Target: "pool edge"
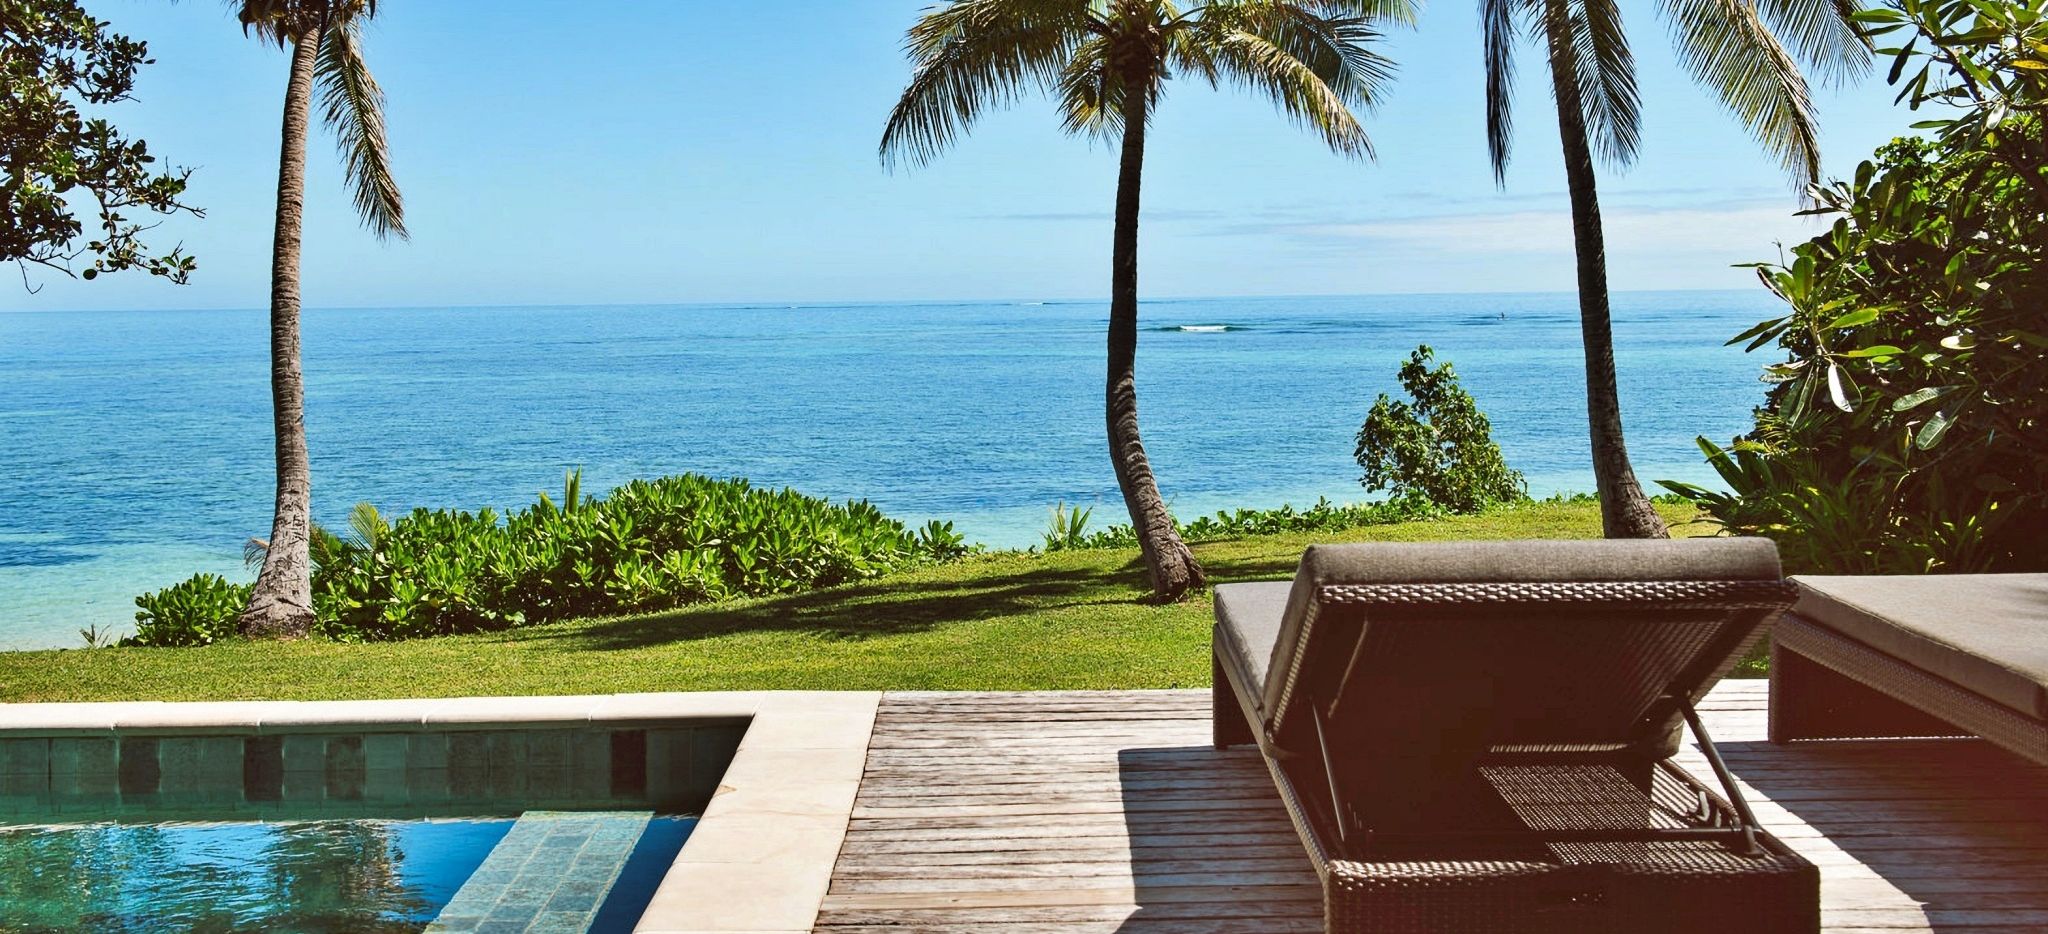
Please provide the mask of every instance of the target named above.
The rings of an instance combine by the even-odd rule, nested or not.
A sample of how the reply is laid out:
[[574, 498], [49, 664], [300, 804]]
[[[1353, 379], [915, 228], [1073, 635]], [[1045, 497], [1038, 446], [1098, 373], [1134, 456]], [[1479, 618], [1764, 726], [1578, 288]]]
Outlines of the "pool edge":
[[748, 728], [696, 827], [661, 882], [634, 929], [637, 934], [708, 934], [712, 932], [809, 932], [825, 897], [861, 780], [881, 692], [684, 692], [565, 696], [440, 698], [356, 701], [304, 701], [37, 703], [0, 703], [0, 735], [147, 735], [196, 730], [250, 734], [369, 729], [392, 731], [745, 720]]

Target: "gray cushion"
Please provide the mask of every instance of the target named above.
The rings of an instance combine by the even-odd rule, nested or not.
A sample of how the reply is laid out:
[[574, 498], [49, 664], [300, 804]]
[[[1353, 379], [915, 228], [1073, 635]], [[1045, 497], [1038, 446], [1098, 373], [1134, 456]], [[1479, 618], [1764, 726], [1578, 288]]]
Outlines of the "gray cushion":
[[1232, 668], [1245, 692], [1251, 697], [1263, 716], [1262, 697], [1274, 640], [1279, 632], [1291, 587], [1288, 581], [1225, 584], [1215, 588], [1214, 597], [1219, 659]]
[[[1268, 664], [1260, 668], [1285, 673], [1296, 653], [1303, 617], [1322, 586], [1345, 584], [1640, 581], [1699, 580], [1778, 580], [1782, 575], [1774, 542], [1760, 538], [1696, 538], [1664, 540], [1582, 540], [1478, 541], [1415, 543], [1363, 543], [1310, 546], [1303, 555]], [[1276, 714], [1285, 677], [1267, 679], [1261, 709]]]
[[1910, 576], [1800, 576], [1801, 594], [1793, 612], [1868, 646], [2027, 715], [2048, 719], [2048, 574], [1975, 574]]

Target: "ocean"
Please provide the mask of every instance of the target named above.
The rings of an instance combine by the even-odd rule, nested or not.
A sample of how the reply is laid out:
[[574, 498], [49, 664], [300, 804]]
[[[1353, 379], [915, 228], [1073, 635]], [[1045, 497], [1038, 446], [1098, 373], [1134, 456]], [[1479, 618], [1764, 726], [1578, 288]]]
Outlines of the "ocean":
[[[418, 506], [519, 508], [581, 468], [587, 492], [633, 479], [694, 470], [838, 499], [866, 498], [906, 523], [942, 518], [983, 544], [1030, 546], [1057, 502], [1094, 507], [1094, 526], [1125, 520], [1106, 456], [1101, 408], [1104, 302], [798, 304], [308, 310], [303, 340], [316, 519], [336, 525], [359, 500], [392, 514]], [[0, 313], [0, 626], [0, 648], [76, 646], [85, 625], [132, 629], [135, 595], [207, 570], [245, 581], [241, 544], [268, 531], [272, 493], [266, 314], [249, 311]], [[1397, 390], [1396, 368], [1422, 342], [1455, 365], [1534, 494], [1591, 490], [1576, 302], [1569, 293], [1155, 300], [1142, 305], [1138, 374], [1142, 427], [1160, 486], [1182, 518], [1226, 508], [1364, 500], [1352, 437], [1377, 394]], [[1619, 380], [1632, 455], [1640, 478], [1713, 482], [1693, 438], [1724, 440], [1747, 429], [1765, 358], [1722, 343], [1775, 309], [1763, 291], [1618, 293], [1614, 305]]]

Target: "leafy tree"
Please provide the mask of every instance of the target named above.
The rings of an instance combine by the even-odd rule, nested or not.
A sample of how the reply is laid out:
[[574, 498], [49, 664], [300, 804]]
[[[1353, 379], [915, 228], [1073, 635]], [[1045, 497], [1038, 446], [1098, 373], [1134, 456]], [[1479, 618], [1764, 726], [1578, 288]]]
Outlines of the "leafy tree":
[[[138, 68], [149, 63], [146, 44], [112, 32], [107, 22], [90, 17], [74, 0], [0, 0], [0, 261], [16, 262], [29, 289], [31, 265], [90, 280], [103, 273], [139, 268], [182, 285], [196, 264], [180, 247], [157, 255], [142, 238], [159, 221], [145, 222], [130, 215], [204, 214], [181, 201], [189, 170], [159, 171], [144, 141], [123, 136], [106, 118], [87, 118], [81, 110], [129, 100]], [[91, 215], [94, 232], [88, 235], [80, 213]]]
[[1105, 409], [1111, 460], [1156, 596], [1171, 601], [1204, 582], [1202, 570], [1180, 536], [1157, 487], [1140, 438], [1133, 374], [1137, 339], [1137, 239], [1146, 130], [1168, 80], [1181, 73], [1216, 84], [1226, 80], [1267, 96], [1290, 117], [1317, 133], [1336, 151], [1355, 158], [1370, 155], [1370, 143], [1350, 108], [1372, 105], [1391, 65], [1371, 49], [1379, 18], [1409, 19], [1407, 0], [1211, 0], [1183, 5], [1164, 0], [955, 0], [928, 11], [909, 31], [907, 46], [916, 71], [888, 120], [879, 149], [885, 162], [927, 163], [989, 107], [1010, 104], [1026, 89], [1038, 88], [1058, 101], [1065, 131], [1119, 142], [1121, 156], [1112, 245]]
[[[1513, 51], [1525, 36], [1538, 43], [1546, 55], [1563, 148], [1573, 219], [1593, 463], [1607, 537], [1664, 537], [1668, 532], [1636, 478], [1626, 451], [1615, 372], [1603, 231], [1597, 199], [1594, 153], [1616, 166], [1632, 163], [1640, 138], [1640, 105], [1634, 61], [1616, 0], [1481, 0], [1486, 79], [1488, 144], [1497, 179], [1503, 179], [1511, 151]], [[1680, 59], [1803, 184], [1818, 177], [1818, 138], [1809, 91], [1794, 56], [1832, 76], [1854, 72], [1866, 66], [1865, 47], [1851, 20], [1858, 0], [1660, 0]]]
[[1752, 433], [1725, 449], [1700, 439], [1732, 493], [1667, 482], [1732, 531], [1777, 537], [1790, 565], [1806, 570], [1891, 572], [2048, 570], [2048, 328], [2048, 271], [2041, 254], [2048, 237], [2048, 135], [2041, 116], [2048, 101], [2048, 32], [2042, 0], [1896, 0], [1859, 18], [1893, 46], [1890, 78], [1909, 107], [1939, 107], [1946, 115], [1920, 124], [1933, 138], [1896, 140], [1859, 167], [1852, 179], [1814, 188], [1815, 213], [1835, 218], [1829, 230], [1793, 248], [1791, 262], [1758, 267], [1765, 285], [1788, 304], [1785, 312], [1736, 337], [1752, 350], [1775, 345], [1786, 357], [1765, 370], [1773, 382]]
[[382, 116], [383, 94], [361, 56], [361, 26], [377, 12], [376, 0], [242, 0], [234, 4], [245, 32], [292, 51], [284, 106], [273, 254], [271, 301], [271, 360], [276, 469], [275, 512], [268, 547], [248, 605], [239, 617], [238, 628], [246, 636], [304, 636], [314, 624], [309, 547], [312, 531], [309, 468], [305, 437], [303, 376], [300, 358], [300, 263], [305, 173], [305, 150], [312, 99], [317, 85], [324, 123], [336, 134], [358, 213], [374, 235], [405, 237], [400, 193], [391, 172]]
[[1432, 348], [1421, 345], [1399, 371], [1400, 382], [1414, 403], [1392, 400], [1385, 393], [1379, 396], [1358, 433], [1355, 458], [1365, 472], [1360, 482], [1370, 491], [1389, 490], [1395, 500], [1411, 500], [1459, 513], [1477, 512], [1489, 506], [1526, 499], [1526, 484], [1520, 472], [1509, 469], [1498, 445], [1491, 439], [1490, 422], [1463, 387], [1449, 362], [1435, 366]]

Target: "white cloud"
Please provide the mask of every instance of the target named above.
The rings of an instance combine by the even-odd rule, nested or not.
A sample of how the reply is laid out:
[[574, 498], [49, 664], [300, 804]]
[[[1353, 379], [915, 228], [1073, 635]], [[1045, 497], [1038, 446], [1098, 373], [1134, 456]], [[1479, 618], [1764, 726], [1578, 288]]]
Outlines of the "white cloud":
[[[1823, 227], [1816, 219], [1793, 216], [1793, 206], [1783, 202], [1761, 203], [1748, 202], [1711, 207], [1611, 208], [1602, 212], [1609, 254], [1638, 253], [1728, 254], [1752, 258], [1768, 256], [1775, 241], [1796, 242], [1812, 236]], [[1292, 224], [1273, 228], [1273, 232], [1309, 239], [1366, 240], [1384, 248], [1413, 253], [1490, 254], [1496, 256], [1571, 255], [1573, 245], [1570, 212], [1561, 208], [1489, 214], [1441, 215], [1339, 223]]]

